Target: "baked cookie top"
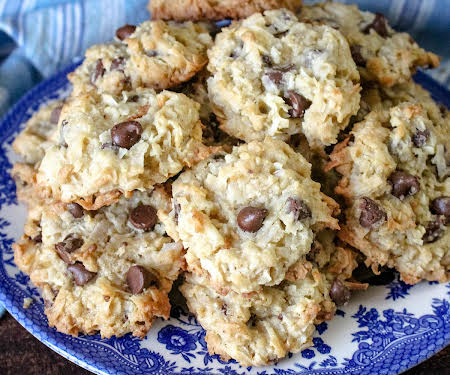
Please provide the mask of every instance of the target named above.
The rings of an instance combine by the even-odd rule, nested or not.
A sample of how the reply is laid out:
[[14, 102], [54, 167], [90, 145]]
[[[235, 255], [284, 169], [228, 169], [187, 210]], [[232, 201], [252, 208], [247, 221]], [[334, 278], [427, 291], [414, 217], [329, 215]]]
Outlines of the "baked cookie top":
[[96, 45], [87, 50], [85, 59], [81, 66], [68, 76], [73, 85], [73, 96], [91, 90], [97, 90], [101, 93], [118, 94], [122, 91], [143, 87], [150, 87], [156, 89], [167, 89], [189, 79], [207, 63], [206, 49], [213, 43], [208, 30], [201, 25], [190, 22], [183, 23], [158, 21], [147, 21], [138, 26], [126, 25], [117, 30], [115, 40], [109, 43]]
[[15, 139], [12, 145], [13, 149], [22, 159], [24, 163], [35, 165], [41, 161], [45, 153], [46, 149], [56, 142], [57, 138], [56, 129], [62, 107], [64, 103], [63, 100], [56, 100], [40, 108], [26, 123], [24, 128]]
[[184, 166], [191, 166], [208, 156], [214, 150], [202, 144], [202, 131], [198, 111], [199, 105], [182, 94], [165, 91], [157, 94], [151, 89], [138, 88], [132, 91], [125, 91], [118, 95], [100, 94], [92, 92], [74, 97], [63, 107], [58, 127], [60, 136], [59, 143], [47, 149], [39, 169], [37, 180], [39, 184], [50, 189], [55, 199], [65, 202], [75, 201], [88, 209], [95, 209], [115, 201], [121, 193], [126, 194], [136, 189], [146, 190], [156, 184], [165, 182], [168, 178], [180, 172]]
[[317, 269], [313, 269], [296, 282], [284, 281], [276, 286], [263, 288], [258, 292], [243, 294], [231, 292], [226, 295], [221, 295], [208, 285], [207, 281], [191, 274], [187, 275], [185, 283], [181, 286], [180, 290], [186, 298], [189, 309], [195, 314], [202, 327], [207, 331], [205, 339], [210, 353], [218, 354], [225, 360], [232, 358], [236, 360], [243, 366], [260, 366], [272, 364], [285, 356], [290, 352], [295, 353], [307, 347], [312, 345], [312, 337], [315, 330], [314, 324], [323, 321], [325, 317], [330, 318], [334, 315], [335, 305], [330, 298], [329, 293], [330, 285], [326, 278]]
[[336, 142], [337, 133], [347, 125], [351, 116], [358, 111], [360, 98], [359, 89], [359, 74], [351, 55], [349, 45], [340, 32], [326, 25], [315, 25], [299, 22], [294, 14], [286, 10], [275, 10], [252, 16], [243, 21], [234, 23], [216, 36], [215, 44], [208, 52], [209, 60], [208, 70], [213, 74], [208, 80], [208, 91], [222, 129], [231, 135], [246, 141], [263, 140], [266, 135], [285, 140], [292, 134], [304, 133], [311, 145], [319, 148]]
[[350, 137], [337, 146], [330, 156], [331, 161], [328, 167], [335, 167], [343, 176], [335, 191], [346, 197], [349, 207], [346, 213], [346, 222], [339, 234], [340, 238], [363, 252], [367, 257], [366, 263], [376, 270], [380, 264], [394, 267], [400, 272], [403, 280], [409, 283], [415, 283], [423, 279], [445, 282], [449, 280], [450, 254], [448, 246], [450, 235], [448, 227], [450, 212], [450, 183], [448, 161], [449, 139], [448, 116], [437, 121], [432, 116], [439, 116], [439, 110], [428, 111], [429, 103], [425, 104], [406, 102], [390, 108], [387, 114], [382, 111], [371, 112], [363, 121], [355, 125]]
[[389, 86], [408, 81], [415, 72], [418, 67], [426, 68], [439, 66], [439, 56], [420, 48], [414, 41], [409, 34], [397, 32], [390, 27], [385, 17], [379, 13], [375, 14], [359, 10], [356, 5], [347, 5], [335, 2], [325, 2], [323, 3], [304, 6], [298, 16], [301, 20], [328, 25], [340, 31], [345, 37], [350, 45], [353, 58], [361, 74], [361, 78], [366, 81], [374, 80], [385, 86]]
[[299, 10], [302, 4], [302, 0], [153, 0], [148, 3], [148, 8], [151, 14], [152, 19], [159, 19], [183, 21], [188, 20], [196, 21], [201, 20], [216, 20], [245, 18], [255, 13], [271, 9], [285, 8], [294, 11]]
[[169, 235], [181, 239], [187, 251], [186, 257], [189, 270], [197, 274], [207, 276], [218, 292], [225, 293], [231, 290], [238, 292], [250, 292], [258, 290], [265, 285], [277, 285], [284, 279], [289, 267], [310, 251], [315, 232], [324, 227], [338, 228], [337, 220], [331, 216], [339, 208], [335, 202], [320, 192], [320, 185], [310, 179], [310, 165], [301, 155], [296, 153], [284, 142], [268, 138], [262, 142], [254, 142], [234, 147], [232, 153], [216, 155], [181, 174], [172, 186], [173, 210], [162, 217]]
[[156, 316], [168, 318], [170, 310], [168, 293], [184, 264], [182, 245], [167, 236], [163, 225], [158, 218], [158, 212], [170, 206], [170, 198], [161, 187], [151, 192], [135, 192], [131, 198], [121, 197], [116, 203], [95, 211], [85, 211], [76, 203], [41, 206], [41, 215], [29, 219], [25, 227], [25, 234], [17, 244], [13, 245], [16, 263], [22, 271], [28, 274], [35, 285], [41, 288], [43, 297], [46, 302], [45, 312], [51, 326], [55, 326], [58, 331], [72, 335], [100, 333], [103, 337], [120, 336], [130, 332], [139, 337], [144, 337]]

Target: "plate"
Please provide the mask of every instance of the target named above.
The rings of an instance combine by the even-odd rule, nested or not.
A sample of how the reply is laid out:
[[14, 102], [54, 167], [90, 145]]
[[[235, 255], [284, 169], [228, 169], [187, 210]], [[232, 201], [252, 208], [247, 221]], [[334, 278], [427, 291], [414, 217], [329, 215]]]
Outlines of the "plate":
[[[189, 375], [285, 375], [310, 374], [334, 375], [341, 374], [397, 374], [428, 358], [450, 343], [450, 283], [423, 282], [414, 286], [407, 285], [396, 277], [389, 285], [372, 287], [366, 292], [356, 293], [350, 303], [338, 312], [332, 321], [319, 324], [313, 340], [313, 346], [287, 358], [272, 366], [262, 367], [241, 367], [237, 362], [222, 362], [218, 356], [208, 354], [203, 330], [193, 317], [186, 314], [182, 307], [174, 305], [169, 321], [157, 320], [146, 339], [141, 340], [130, 335], [120, 338], [103, 339], [98, 335], [73, 337], [59, 333], [48, 327], [46, 318], [43, 312], [43, 302], [37, 289], [33, 287], [27, 276], [18, 270], [14, 263], [11, 245], [22, 234], [26, 213], [25, 207], [17, 203], [14, 183], [8, 174], [15, 157], [10, 144], [27, 119], [45, 102], [62, 97], [70, 92], [70, 85], [65, 76], [75, 68], [75, 64], [37, 86], [23, 97], [4, 118], [0, 125], [0, 160], [2, 167], [0, 174], [0, 300], [17, 320], [38, 339], [63, 356], [81, 366], [97, 374], [136, 375], [140, 374]], [[446, 106], [450, 106], [450, 93], [420, 71], [415, 77], [418, 82], [431, 91], [435, 99]], [[33, 301], [27, 310], [23, 306], [25, 297]]]

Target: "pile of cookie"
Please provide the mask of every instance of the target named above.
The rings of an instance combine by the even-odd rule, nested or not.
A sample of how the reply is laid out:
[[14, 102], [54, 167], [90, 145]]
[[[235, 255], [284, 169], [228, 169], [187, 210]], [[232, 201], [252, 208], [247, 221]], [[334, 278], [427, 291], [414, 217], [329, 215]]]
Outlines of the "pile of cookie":
[[[347, 303], [353, 290], [364, 290], [368, 285], [353, 272], [365, 266], [377, 274], [382, 266], [397, 269], [405, 282], [449, 281], [450, 157], [448, 110], [437, 105], [426, 91], [410, 78], [417, 68], [437, 67], [440, 58], [420, 48], [408, 34], [394, 31], [382, 15], [361, 11], [355, 6], [329, 2], [301, 7], [301, 0], [259, 1], [150, 1], [151, 20], [138, 26], [126, 25], [117, 30], [113, 41], [90, 47], [82, 64], [68, 77], [74, 87], [70, 96], [38, 110], [12, 144], [24, 161], [13, 166], [19, 200], [29, 205], [24, 235], [14, 246], [16, 263], [42, 291], [49, 324], [70, 335], [99, 333], [104, 337], [129, 333], [144, 338], [156, 317], [169, 318], [170, 308], [169, 293], [175, 280], [183, 273], [180, 289], [190, 309], [207, 332], [208, 351], [247, 365], [265, 365], [311, 345], [315, 324], [332, 318], [338, 305]], [[211, 21], [233, 18], [231, 25], [220, 29]]]

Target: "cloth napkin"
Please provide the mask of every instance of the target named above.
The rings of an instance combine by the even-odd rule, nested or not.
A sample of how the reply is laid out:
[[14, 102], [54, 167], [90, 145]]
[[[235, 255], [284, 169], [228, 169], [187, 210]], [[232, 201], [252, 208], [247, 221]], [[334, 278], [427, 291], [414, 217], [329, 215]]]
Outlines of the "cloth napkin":
[[[112, 39], [116, 29], [126, 23], [137, 24], [150, 18], [146, 6], [149, 0], [24, 0], [20, 1], [0, 0], [0, 117], [27, 91], [41, 80], [50, 76], [72, 62], [81, 59], [86, 49], [94, 44]], [[343, 3], [356, 3], [363, 9], [375, 12], [382, 12], [396, 29], [408, 31], [419, 44], [443, 57], [441, 67], [429, 73], [446, 87], [450, 87], [450, 50], [448, 42], [450, 38], [450, 0], [344, 0]], [[318, 2], [304, 0], [305, 3]], [[0, 305], [0, 317], [3, 309]]]

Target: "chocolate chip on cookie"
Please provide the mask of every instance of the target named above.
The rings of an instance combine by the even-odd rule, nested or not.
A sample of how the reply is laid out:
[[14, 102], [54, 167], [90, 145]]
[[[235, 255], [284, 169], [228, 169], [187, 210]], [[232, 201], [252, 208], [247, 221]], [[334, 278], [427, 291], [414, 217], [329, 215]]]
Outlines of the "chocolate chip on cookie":
[[345, 305], [349, 300], [351, 296], [350, 290], [348, 289], [342, 281], [337, 278], [335, 278], [330, 290], [330, 296], [335, 303], [339, 306], [341, 305]]
[[290, 197], [287, 201], [288, 205], [288, 212], [293, 214], [296, 221], [299, 221], [306, 218], [311, 218], [312, 214], [310, 209], [304, 201], [299, 199]]
[[268, 213], [267, 209], [263, 209], [249, 206], [242, 209], [239, 213], [237, 217], [237, 222], [239, 227], [244, 231], [253, 233], [258, 231], [262, 226], [264, 220]]
[[395, 171], [389, 176], [389, 181], [392, 185], [392, 189], [391, 193], [396, 197], [402, 200], [407, 196], [411, 196], [415, 194], [420, 191], [420, 186], [418, 178], [408, 173], [401, 171]]
[[103, 76], [105, 72], [105, 71], [102, 60], [100, 59], [99, 58], [96, 62], [96, 64], [94, 69], [91, 74], [90, 81], [91, 79], [91, 83], [95, 84], [95, 82], [98, 78]]
[[79, 204], [75, 203], [70, 203], [66, 205], [67, 210], [71, 213], [74, 218], [79, 218], [83, 217], [84, 213], [83, 209]]
[[59, 120], [60, 115], [63, 107], [62, 105], [56, 107], [52, 110], [50, 118], [50, 122], [53, 124], [57, 124]]
[[126, 121], [115, 125], [111, 130], [111, 134], [112, 140], [114, 145], [124, 148], [129, 149], [139, 141], [141, 137], [143, 131], [142, 127], [139, 122], [135, 121]]
[[367, 34], [369, 33], [371, 29], [375, 30], [380, 36], [384, 38], [388, 36], [387, 23], [386, 19], [383, 14], [379, 13], [376, 13], [373, 22], [364, 28], [363, 32]]
[[72, 264], [67, 267], [68, 271], [70, 271], [74, 279], [76, 285], [80, 286], [84, 286], [87, 283], [94, 277], [96, 276], [96, 273], [88, 271], [82, 263], [78, 262], [74, 263], [76, 264]]
[[435, 198], [431, 203], [431, 210], [433, 214], [445, 216], [447, 224], [450, 220], [450, 197], [444, 196], [441, 197]]
[[370, 228], [379, 222], [385, 221], [387, 217], [386, 213], [378, 206], [378, 204], [371, 199], [366, 197], [361, 198], [360, 207], [361, 211], [359, 219], [360, 225], [365, 228]]
[[150, 272], [145, 268], [141, 266], [136, 265], [130, 267], [127, 273], [126, 278], [127, 284], [129, 289], [132, 294], [137, 294], [141, 293], [144, 289], [149, 287], [158, 285], [158, 278], [154, 274]]
[[427, 223], [426, 230], [423, 236], [423, 239], [424, 243], [432, 243], [436, 241], [440, 238], [442, 234], [445, 230], [445, 222], [446, 220], [441, 216], [437, 216], [436, 219]]
[[78, 249], [83, 245], [84, 241], [73, 234], [69, 234], [69, 235], [65, 237], [64, 241], [60, 242], [55, 245], [55, 249], [59, 256], [64, 262], [69, 264], [71, 263], [70, 254]]
[[129, 219], [130, 223], [135, 227], [139, 229], [148, 230], [152, 230], [156, 223], [157, 219], [157, 213], [156, 209], [149, 205], [139, 205], [130, 212]]
[[417, 130], [415, 134], [412, 136], [412, 140], [413, 142], [416, 147], [420, 147], [424, 146], [430, 135], [430, 131], [426, 129], [424, 130]]
[[365, 67], [367, 62], [364, 58], [361, 53], [361, 45], [351, 45], [350, 48], [351, 54], [354, 61], [357, 66]]
[[115, 59], [111, 62], [110, 69], [111, 71], [116, 70], [121, 70], [123, 71], [124, 64], [125, 60], [123, 57], [119, 57]]
[[123, 26], [116, 30], [116, 35], [118, 39], [123, 40], [129, 37], [133, 34], [136, 29], [136, 26], [134, 25], [127, 24]]
[[289, 111], [289, 115], [293, 118], [299, 118], [303, 117], [305, 111], [311, 106], [312, 102], [301, 95], [292, 91], [287, 91], [287, 97], [285, 97], [285, 101], [288, 105], [292, 107]]

